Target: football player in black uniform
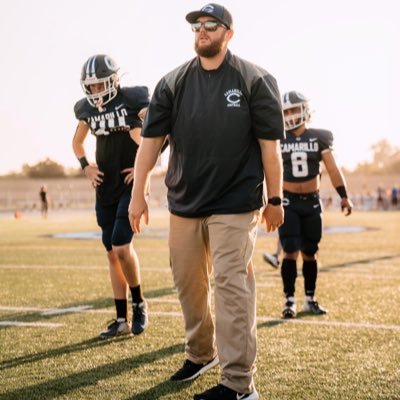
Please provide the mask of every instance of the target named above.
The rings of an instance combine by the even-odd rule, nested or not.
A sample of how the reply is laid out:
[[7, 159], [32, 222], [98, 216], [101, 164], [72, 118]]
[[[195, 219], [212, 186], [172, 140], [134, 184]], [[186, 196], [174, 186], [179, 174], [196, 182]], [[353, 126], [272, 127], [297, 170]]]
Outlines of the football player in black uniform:
[[321, 161], [323, 161], [332, 183], [341, 198], [341, 207], [347, 216], [351, 214], [353, 206], [347, 194], [345, 179], [340, 169], [337, 165], [332, 151], [333, 139], [332, 133], [326, 130], [309, 128], [310, 112], [308, 101], [301, 93], [294, 91], [283, 94], [283, 105], [286, 134], [286, 138], [280, 142], [283, 161], [284, 177], [283, 187], [284, 193], [283, 201], [285, 213], [284, 223], [279, 229], [279, 236], [284, 252], [281, 270], [284, 292], [286, 299], [283, 311], [283, 318], [291, 318], [296, 316], [295, 285], [297, 274], [296, 262], [300, 252], [303, 260], [302, 272], [304, 277], [305, 301], [303, 311], [319, 315], [328, 312], [319, 305], [315, 298], [317, 274], [317, 253], [322, 234], [322, 210], [319, 194]]
[[[73, 140], [73, 150], [81, 165], [82, 169], [96, 191], [96, 211], [97, 221], [102, 230], [102, 241], [106, 249], [109, 263], [109, 268], [117, 317], [100, 335], [103, 339], [131, 333], [140, 334], [146, 327], [148, 322], [147, 307], [140, 284], [139, 260], [131, 242], [133, 234], [128, 217], [128, 208], [132, 187], [135, 157], [139, 145], [142, 122], [140, 117], [145, 112], [149, 99], [148, 87], [120, 87], [119, 83], [118, 66], [112, 58], [106, 55], [94, 55], [84, 63], [81, 75], [81, 84], [86, 96], [75, 104], [74, 111], [79, 122]], [[89, 131], [96, 137], [96, 164], [87, 161], [84, 143]], [[132, 324], [128, 319], [128, 287], [131, 293], [133, 306]]]
[[[256, 231], [261, 209], [268, 231], [275, 230], [283, 221], [283, 208], [281, 204], [282, 176], [282, 164], [279, 141], [285, 135], [280, 96], [275, 78], [265, 70], [231, 53], [228, 49], [228, 44], [233, 35], [232, 16], [225, 7], [211, 2], [200, 10], [189, 13], [186, 17], [192, 28], [197, 56], [163, 77], [155, 89], [143, 127], [143, 138], [135, 165], [135, 181], [130, 210], [131, 226], [139, 233], [141, 216], [147, 223], [148, 211], [144, 189], [166, 135], [170, 143], [170, 158], [165, 182], [168, 188], [168, 204], [170, 212], [169, 244], [171, 269], [184, 317], [186, 361], [170, 378], [174, 381], [186, 381], [194, 379], [219, 363], [221, 367], [221, 383], [195, 396], [194, 400], [255, 400], [259, 398], [254, 382], [256, 350], [256, 296], [252, 257], [256, 239]], [[215, 326], [211, 311], [211, 292], [210, 279], [213, 269], [215, 280]], [[268, 205], [263, 209], [263, 183], [265, 179], [269, 196]]]

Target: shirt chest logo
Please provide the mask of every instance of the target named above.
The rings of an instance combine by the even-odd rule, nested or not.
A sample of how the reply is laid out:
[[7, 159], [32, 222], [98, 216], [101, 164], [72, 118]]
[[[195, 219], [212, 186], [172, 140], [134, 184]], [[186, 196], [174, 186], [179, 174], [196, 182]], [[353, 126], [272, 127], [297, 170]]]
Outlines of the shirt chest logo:
[[224, 94], [225, 97], [227, 102], [226, 105], [228, 107], [240, 107], [241, 105], [241, 99], [243, 95], [240, 89], [228, 89]]

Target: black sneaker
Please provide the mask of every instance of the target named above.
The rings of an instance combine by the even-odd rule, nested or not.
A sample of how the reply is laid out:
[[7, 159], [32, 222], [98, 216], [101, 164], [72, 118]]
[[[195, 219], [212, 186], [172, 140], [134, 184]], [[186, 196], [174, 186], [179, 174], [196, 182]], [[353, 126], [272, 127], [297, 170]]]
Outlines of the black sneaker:
[[296, 305], [294, 302], [287, 300], [285, 304], [285, 306], [282, 312], [282, 318], [286, 319], [295, 318], [296, 316]]
[[106, 330], [102, 331], [99, 336], [104, 339], [111, 338], [131, 333], [131, 329], [130, 322], [128, 321], [122, 321], [112, 320], [110, 324], [108, 325]]
[[137, 303], [133, 303], [132, 329], [132, 333], [137, 335], [143, 332], [147, 326], [148, 324], [148, 319], [147, 304], [144, 300], [143, 302]]
[[170, 380], [175, 381], [187, 381], [192, 380], [196, 378], [210, 369], [217, 365], [219, 362], [218, 356], [206, 363], [200, 364], [196, 364], [191, 361], [187, 359], [185, 360], [183, 365], [176, 373], [171, 376]]
[[303, 309], [304, 312], [309, 312], [316, 315], [322, 315], [327, 313], [327, 310], [320, 306], [317, 301], [307, 301], [306, 299]]
[[263, 256], [264, 261], [271, 265], [273, 268], [278, 269], [279, 267], [279, 262], [278, 257], [277, 255], [273, 255], [266, 252], [265, 253], [264, 251]]
[[259, 399], [258, 393], [255, 389], [252, 393], [240, 393], [233, 390], [221, 384], [219, 384], [200, 394], [194, 395], [194, 400], [255, 400]]

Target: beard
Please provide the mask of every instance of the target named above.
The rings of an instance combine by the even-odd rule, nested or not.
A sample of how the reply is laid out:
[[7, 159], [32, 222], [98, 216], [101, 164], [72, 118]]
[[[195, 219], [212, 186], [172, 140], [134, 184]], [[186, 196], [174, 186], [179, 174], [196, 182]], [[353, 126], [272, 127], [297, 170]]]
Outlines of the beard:
[[214, 57], [220, 53], [223, 47], [224, 39], [223, 35], [222, 37], [213, 41], [209, 44], [201, 47], [199, 45], [199, 40], [195, 42], [195, 50], [199, 57], [210, 58]]

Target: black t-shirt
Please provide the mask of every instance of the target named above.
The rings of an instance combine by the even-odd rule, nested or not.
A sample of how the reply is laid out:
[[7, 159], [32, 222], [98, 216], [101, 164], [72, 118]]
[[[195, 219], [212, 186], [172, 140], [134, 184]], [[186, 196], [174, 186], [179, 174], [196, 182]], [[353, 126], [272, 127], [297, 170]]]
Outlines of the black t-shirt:
[[279, 91], [274, 78], [263, 69], [228, 52], [224, 61], [217, 70], [208, 71], [203, 69], [198, 58], [193, 59], [166, 75], [158, 84], [151, 100], [142, 133], [143, 137], [155, 137], [169, 134], [170, 150], [170, 158], [166, 181], [170, 211], [175, 214], [187, 217], [205, 216], [215, 214], [239, 213], [255, 210], [263, 205], [263, 182], [264, 178], [260, 147], [257, 139], [277, 140], [285, 137]]
[[103, 182], [96, 190], [97, 201], [104, 205], [115, 204], [125, 189], [129, 189], [132, 187], [127, 187], [124, 182], [125, 174], [121, 174], [122, 170], [133, 166], [138, 146], [130, 136], [129, 131], [137, 127], [141, 127], [142, 124], [138, 116], [139, 111], [144, 107], [148, 107], [149, 97], [148, 87], [128, 87], [119, 89], [117, 96], [103, 107], [101, 111], [95, 107], [92, 107], [85, 98], [82, 99], [75, 104], [74, 111], [77, 119], [85, 121], [89, 125], [91, 132], [96, 138], [96, 162], [100, 170], [104, 173]]
[[290, 182], [303, 182], [311, 179], [320, 174], [320, 165], [322, 153], [326, 151], [332, 151], [333, 145], [333, 136], [331, 132], [327, 130], [317, 129], [306, 129], [300, 136], [296, 136], [290, 131], [286, 133], [286, 138], [281, 143], [281, 149], [283, 161], [284, 173], [284, 180]]

